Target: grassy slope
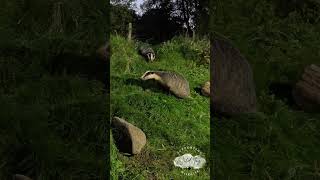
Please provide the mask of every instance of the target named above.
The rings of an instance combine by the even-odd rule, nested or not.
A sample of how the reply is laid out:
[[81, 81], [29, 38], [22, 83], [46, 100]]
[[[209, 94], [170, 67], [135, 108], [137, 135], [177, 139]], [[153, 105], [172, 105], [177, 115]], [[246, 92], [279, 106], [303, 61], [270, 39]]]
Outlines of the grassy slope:
[[[209, 137], [210, 133], [209, 110], [209, 99], [200, 95], [197, 89], [200, 85], [209, 80], [209, 74], [208, 65], [202, 65], [190, 59], [186, 59], [182, 52], [188, 50], [186, 47], [190, 41], [177, 40], [165, 43], [156, 48], [157, 52], [157, 58], [155, 62], [151, 63], [146, 62], [142, 57], [138, 55], [134, 42], [129, 43], [125, 39], [118, 36], [111, 36], [112, 47], [111, 76], [111, 115], [124, 118], [144, 131], [147, 137], [147, 144], [142, 154], [134, 157], [126, 157], [116, 152], [112, 145], [112, 161], [113, 173], [120, 171], [119, 174], [123, 179], [139, 179], [155, 177], [162, 179], [167, 179], [171, 178], [178, 179], [185, 178], [173, 164], [173, 160], [177, 155], [177, 151], [184, 146], [192, 145], [198, 148], [207, 155], [209, 154]], [[190, 84], [191, 93], [192, 99], [179, 99], [165, 91], [159, 90], [153, 82], [141, 83], [139, 78], [146, 70], [159, 70], [174, 71], [184, 75]], [[195, 179], [209, 179], [208, 166], [200, 172], [199, 176], [192, 177]], [[117, 162], [115, 156], [124, 164]], [[121, 167], [126, 169], [119, 170]]]

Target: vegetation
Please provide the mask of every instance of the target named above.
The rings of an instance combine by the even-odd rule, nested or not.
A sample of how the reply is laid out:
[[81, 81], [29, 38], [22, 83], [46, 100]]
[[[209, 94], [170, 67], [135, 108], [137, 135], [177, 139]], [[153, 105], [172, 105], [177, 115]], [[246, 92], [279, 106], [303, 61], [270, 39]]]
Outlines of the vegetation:
[[[186, 145], [198, 147], [214, 165], [211, 176], [217, 179], [319, 179], [320, 155], [320, 114], [303, 112], [290, 101], [291, 89], [300, 77], [304, 67], [312, 63], [320, 65], [320, 3], [314, 0], [242, 0], [206, 1], [178, 0], [174, 1], [162, 0], [148, 0], [144, 5], [144, 15], [136, 15], [132, 9], [133, 0], [113, 0], [110, 23], [108, 1], [67, 0], [51, 1], [27, 0], [2, 0], [0, 4], [0, 109], [0, 179], [10, 179], [12, 174], [19, 173], [38, 179], [105, 179], [108, 173], [109, 155], [108, 139], [111, 141], [110, 146], [111, 177], [115, 179], [146, 179], [150, 178], [169, 179], [186, 179], [173, 165], [172, 161], [179, 149]], [[259, 104], [259, 113], [229, 118], [217, 117], [209, 112], [209, 99], [200, 95], [199, 90], [200, 85], [209, 80], [208, 62], [204, 59], [208, 46], [208, 40], [199, 37], [211, 32], [212, 37], [223, 36], [231, 41], [249, 61], [253, 69]], [[111, 100], [106, 92], [102, 83], [76, 74], [61, 73], [54, 74], [48, 69], [58, 55], [71, 54], [71, 61], [76, 63], [79, 57], [91, 57], [95, 50], [107, 41], [110, 30], [119, 34], [111, 37], [112, 50], [111, 65]], [[109, 113], [109, 100], [111, 104], [111, 116], [119, 116], [139, 127], [146, 133], [148, 141], [144, 151], [140, 155], [129, 157], [119, 153], [112, 139], [112, 134], [106, 136]], [[170, 70], [184, 75], [190, 84], [192, 98], [182, 100], [159, 88], [155, 82], [150, 81], [142, 83], [139, 78], [146, 70]], [[126, 35], [127, 24], [133, 22], [134, 38], [154, 44], [157, 60], [152, 63], [146, 62], [137, 52], [140, 41], [127, 42], [122, 36]], [[197, 174], [189, 179], [209, 179], [209, 166], [207, 165]], [[284, 93], [278, 94], [269, 90], [274, 84]], [[192, 40], [180, 34], [191, 36], [191, 31], [196, 32], [196, 39]], [[284, 85], [290, 88], [281, 90], [277, 84]]]
[[128, 29], [128, 23], [133, 22], [133, 34], [136, 39], [142, 41], [146, 41], [153, 44], [161, 43], [181, 34], [187, 34], [191, 37], [194, 31], [198, 36], [207, 34], [207, 28], [208, 8], [207, 10], [209, 0], [174, 0], [176, 1], [168, 0], [145, 0], [141, 6], [142, 10], [138, 13], [134, 11], [135, 7], [134, 0], [111, 0], [111, 21], [112, 33], [116, 33], [120, 35], [126, 36]]
[[[106, 169], [107, 150], [106, 125], [108, 114], [108, 97], [101, 82], [93, 80], [74, 74], [52, 74], [48, 68], [53, 62], [55, 56], [66, 53], [70, 53], [81, 57], [92, 53], [107, 40], [108, 25], [107, 3], [100, 1], [93, 3], [86, 1], [43, 1], [31, 0], [27, 1], [13, 0], [0, 1], [0, 79], [0, 127], [0, 163], [0, 179], [11, 179], [13, 174], [17, 173], [26, 175], [34, 179], [103, 179], [107, 176]], [[69, 59], [77, 63], [77, 58]]]
[[[291, 1], [281, 1], [287, 5], [280, 6], [276, 1], [259, 1], [253, 0], [247, 1], [238, 0], [234, 1], [219, 1], [219, 3], [212, 3], [210, 8], [217, 11], [211, 11], [210, 29], [213, 36], [223, 36], [231, 40], [248, 60], [253, 68], [256, 87], [256, 91], [259, 97], [259, 113], [255, 115], [249, 115], [226, 119], [213, 116], [211, 136], [215, 143], [212, 143], [212, 155], [215, 166], [212, 176], [219, 179], [319, 179], [319, 165], [320, 143], [319, 139], [320, 113], [307, 113], [298, 109], [294, 104], [290, 103], [291, 89], [300, 77], [304, 68], [312, 63], [319, 64], [320, 33], [319, 6], [315, 1], [304, 1], [303, 5], [298, 5]], [[284, 89], [282, 94], [272, 93], [269, 90], [272, 84], [286, 84], [290, 89]], [[276, 89], [281, 91], [281, 86], [276, 86]], [[313, 3], [312, 8], [306, 4]], [[286, 7], [294, 7], [287, 11]]]
[[[112, 144], [111, 155], [112, 161], [111, 165], [112, 175], [113, 179], [150, 179], [154, 178], [159, 179], [178, 179], [189, 178], [180, 172], [179, 168], [174, 167], [173, 162], [174, 158], [178, 156], [177, 152], [182, 148], [186, 146], [193, 146], [197, 148], [209, 157], [210, 135], [209, 98], [202, 96], [199, 89], [203, 83], [209, 80], [209, 68], [208, 64], [201, 60], [201, 52], [210, 47], [208, 40], [203, 39], [194, 41], [188, 38], [178, 37], [164, 43], [154, 46], [156, 53], [156, 61], [151, 63], [146, 61], [143, 57], [139, 55], [137, 47], [141, 43], [135, 41], [129, 42], [124, 38], [120, 36], [111, 36], [112, 49], [111, 66], [111, 116], [116, 116], [121, 117], [140, 128], [144, 131], [147, 137], [147, 145], [141, 154], [132, 157], [128, 157], [118, 153], [116, 147]], [[158, 70], [173, 71], [182, 74], [190, 83], [191, 94], [192, 98], [188, 99], [179, 99], [166, 91], [164, 91], [154, 82], [143, 82], [139, 79], [146, 70]], [[209, 167], [208, 165], [198, 174], [188, 179], [209, 179]]]

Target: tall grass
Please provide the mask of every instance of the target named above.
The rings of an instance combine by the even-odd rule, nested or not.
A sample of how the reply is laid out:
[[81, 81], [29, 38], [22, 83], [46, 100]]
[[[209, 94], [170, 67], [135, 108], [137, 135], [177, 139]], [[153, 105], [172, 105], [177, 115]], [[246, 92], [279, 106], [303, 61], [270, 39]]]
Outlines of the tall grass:
[[[107, 142], [106, 129], [109, 110], [108, 105], [108, 95], [104, 93], [103, 87], [101, 83], [72, 75], [52, 75], [48, 69], [51, 59], [59, 53], [70, 52], [81, 56], [90, 54], [107, 40], [107, 1], [98, 1], [92, 4], [85, 1], [39, 1], [35, 0], [27, 1], [15, 0], [11, 1], [5, 0], [0, 2], [0, 102], [1, 106], [0, 111], [0, 179], [11, 179], [14, 173], [23, 174], [35, 179], [102, 179], [106, 177]], [[78, 59], [73, 59], [75, 63]]]

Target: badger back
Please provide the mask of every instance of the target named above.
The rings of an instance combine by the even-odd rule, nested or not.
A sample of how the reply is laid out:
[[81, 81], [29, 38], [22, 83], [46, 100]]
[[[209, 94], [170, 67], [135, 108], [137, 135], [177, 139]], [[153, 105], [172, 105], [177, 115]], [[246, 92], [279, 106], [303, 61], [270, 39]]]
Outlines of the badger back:
[[145, 55], [150, 53], [154, 54], [154, 52], [152, 48], [148, 47], [140, 47], [140, 49], [139, 50], [142, 55]]
[[159, 74], [161, 76], [164, 83], [169, 89], [172, 92], [177, 96], [181, 98], [184, 98], [189, 96], [190, 94], [190, 90], [188, 81], [182, 76], [178, 74], [174, 73], [168, 73], [164, 72]]

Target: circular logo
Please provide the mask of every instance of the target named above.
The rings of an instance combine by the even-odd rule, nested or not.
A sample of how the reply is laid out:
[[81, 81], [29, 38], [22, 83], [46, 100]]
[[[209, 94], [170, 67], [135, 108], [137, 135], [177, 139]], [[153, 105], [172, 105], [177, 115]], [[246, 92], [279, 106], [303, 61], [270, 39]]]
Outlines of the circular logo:
[[206, 162], [204, 154], [198, 149], [192, 146], [188, 146], [181, 148], [178, 152], [178, 156], [175, 158], [173, 162], [175, 167], [177, 167], [181, 169], [181, 173], [188, 176], [191, 176], [197, 173], [199, 173], [200, 169], [204, 166]]

